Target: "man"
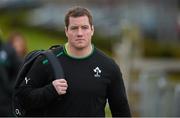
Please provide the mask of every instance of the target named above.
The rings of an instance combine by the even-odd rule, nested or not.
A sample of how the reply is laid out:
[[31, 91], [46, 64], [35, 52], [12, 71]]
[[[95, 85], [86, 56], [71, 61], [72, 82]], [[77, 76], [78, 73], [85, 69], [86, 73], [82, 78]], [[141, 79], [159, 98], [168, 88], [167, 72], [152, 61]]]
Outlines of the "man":
[[24, 58], [27, 53], [27, 45], [26, 38], [22, 33], [18, 32], [11, 32], [8, 39], [8, 44], [14, 48], [17, 54], [21, 61], [23, 58]]
[[[104, 109], [106, 104], [107, 98], [113, 117], [118, 116], [131, 116], [123, 82], [122, 76], [119, 68], [117, 64], [103, 53], [91, 44], [91, 39], [94, 32], [94, 28], [91, 13], [85, 8], [80, 7], [76, 7], [69, 10], [65, 17], [65, 33], [68, 40], [66, 44], [59, 49], [54, 51], [54, 52], [62, 65], [65, 74], [65, 78], [53, 78], [52, 69], [51, 71], [50, 65], [45, 58], [42, 56], [38, 58], [29, 72], [26, 77], [23, 84], [23, 89], [21, 92], [21, 97], [25, 107], [30, 110], [35, 110], [40, 109], [45, 111], [45, 116], [100, 116], [104, 117], [105, 113]], [[41, 114], [36, 113], [36, 116]]]
[[12, 106], [11, 102], [12, 100], [13, 86], [15, 81], [15, 77], [19, 68], [20, 64], [20, 62], [18, 58], [14, 49], [10, 46], [2, 41], [1, 36], [0, 37], [0, 97], [0, 117], [7, 117], [13, 116], [12, 111]]

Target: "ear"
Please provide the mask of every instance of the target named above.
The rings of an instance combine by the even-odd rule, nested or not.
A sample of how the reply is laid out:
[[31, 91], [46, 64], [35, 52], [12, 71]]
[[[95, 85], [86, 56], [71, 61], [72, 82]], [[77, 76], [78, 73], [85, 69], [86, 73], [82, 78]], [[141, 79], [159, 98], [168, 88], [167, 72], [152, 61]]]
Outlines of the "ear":
[[92, 28], [90, 29], [92, 29], [91, 36], [93, 36], [94, 32], [94, 26], [92, 24]]
[[66, 37], [68, 37], [68, 33], [67, 35], [68, 30], [66, 26], [65, 26], [64, 30], [65, 30]]

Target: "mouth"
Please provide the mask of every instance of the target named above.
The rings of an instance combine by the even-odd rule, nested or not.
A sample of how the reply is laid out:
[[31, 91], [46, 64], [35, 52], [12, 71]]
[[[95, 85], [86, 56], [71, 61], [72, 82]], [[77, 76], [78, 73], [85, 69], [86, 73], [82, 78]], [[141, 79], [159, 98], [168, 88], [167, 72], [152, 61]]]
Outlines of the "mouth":
[[77, 39], [74, 41], [84, 41], [84, 39]]

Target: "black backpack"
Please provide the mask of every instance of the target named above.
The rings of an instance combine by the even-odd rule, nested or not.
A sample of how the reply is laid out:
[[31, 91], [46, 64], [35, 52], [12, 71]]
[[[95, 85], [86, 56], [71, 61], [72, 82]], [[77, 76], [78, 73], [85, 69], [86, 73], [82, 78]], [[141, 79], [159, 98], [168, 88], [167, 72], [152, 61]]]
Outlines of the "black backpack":
[[[62, 67], [60, 63], [57, 59], [55, 55], [51, 50], [60, 46], [54, 46], [47, 50], [36, 50], [31, 52], [26, 56], [21, 68], [20, 69], [17, 76], [15, 85], [15, 89], [13, 95], [13, 102], [12, 100], [13, 106], [13, 111], [14, 115], [18, 117], [31, 116], [35, 115], [36, 117], [36, 113], [33, 113], [36, 111], [37, 113], [37, 110], [33, 111], [28, 111], [28, 114], [25, 108], [23, 108], [22, 101], [20, 100], [18, 95], [21, 83], [22, 83], [26, 75], [30, 69], [37, 58], [38, 57], [41, 55], [45, 55], [53, 69], [55, 79], [56, 78], [64, 78], [64, 73]], [[39, 110], [38, 111], [38, 116], [42, 116], [44, 115], [44, 111], [41, 109]]]

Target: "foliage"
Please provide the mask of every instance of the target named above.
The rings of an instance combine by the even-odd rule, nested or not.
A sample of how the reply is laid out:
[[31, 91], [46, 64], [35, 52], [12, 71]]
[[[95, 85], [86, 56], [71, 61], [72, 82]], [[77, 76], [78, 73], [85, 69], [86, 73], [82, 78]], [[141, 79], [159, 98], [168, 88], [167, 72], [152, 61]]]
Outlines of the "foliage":
[[164, 43], [153, 40], [144, 40], [143, 42], [144, 52], [144, 56], [148, 58], [180, 58], [180, 45], [179, 43], [175, 43], [165, 42]]

